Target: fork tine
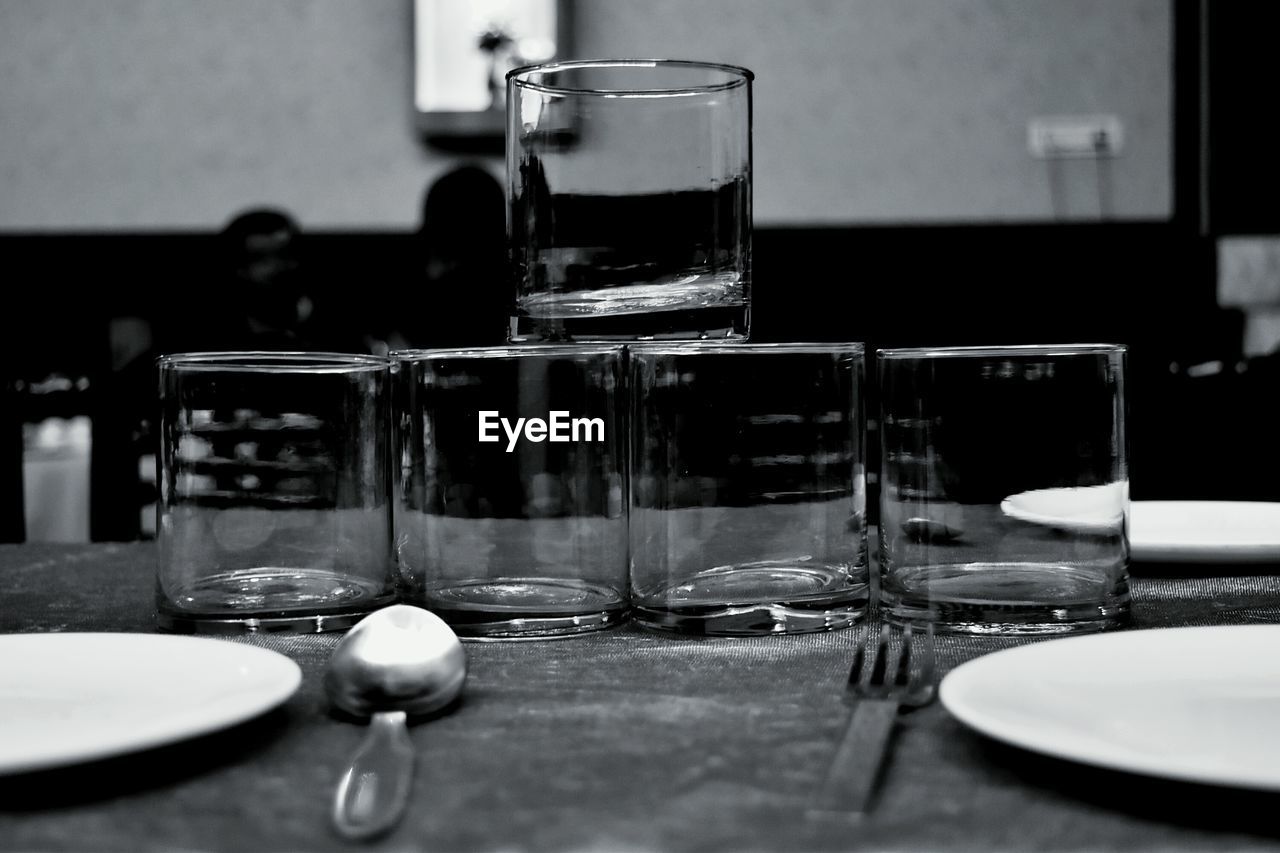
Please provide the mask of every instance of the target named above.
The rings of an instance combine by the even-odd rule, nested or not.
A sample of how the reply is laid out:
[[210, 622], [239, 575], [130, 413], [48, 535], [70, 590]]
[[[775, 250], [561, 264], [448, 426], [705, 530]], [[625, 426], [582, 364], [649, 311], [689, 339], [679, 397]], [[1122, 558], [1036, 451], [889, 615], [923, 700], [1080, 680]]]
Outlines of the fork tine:
[[869, 683], [873, 685], [883, 685], [886, 674], [890, 628], [885, 623], [881, 628], [878, 644]]
[[901, 652], [900, 650], [894, 684], [905, 688], [909, 683], [912, 646], [912, 625], [908, 623], [903, 627]]
[[849, 673], [848, 682], [849, 685], [855, 685], [859, 682], [864, 664], [865, 654], [865, 649], [863, 644], [859, 644], [856, 650], [853, 663]]
[[931, 684], [934, 680], [936, 663], [934, 649], [934, 627], [933, 623], [928, 623], [926, 627], [927, 631], [925, 652], [920, 674], [920, 684]]

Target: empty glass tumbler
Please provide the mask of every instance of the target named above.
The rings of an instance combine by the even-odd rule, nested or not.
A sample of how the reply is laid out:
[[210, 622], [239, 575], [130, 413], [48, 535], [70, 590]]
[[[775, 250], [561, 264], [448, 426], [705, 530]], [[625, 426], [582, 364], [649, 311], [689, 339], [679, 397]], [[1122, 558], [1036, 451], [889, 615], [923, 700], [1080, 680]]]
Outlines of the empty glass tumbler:
[[478, 638], [525, 638], [575, 634], [618, 625], [627, 615], [627, 510], [625, 502], [627, 427], [623, 370], [625, 353], [620, 345], [528, 345], [471, 350], [432, 350], [395, 353], [400, 467], [396, 529], [402, 584], [407, 601], [428, 608], [450, 623], [460, 636]]
[[355, 355], [245, 352], [170, 355], [160, 358], [161, 436], [159, 482], [157, 609], [160, 628], [186, 632], [309, 631], [340, 629], [393, 600], [395, 581], [391, 537], [389, 406], [389, 366], [386, 359]]
[[863, 352], [860, 344], [653, 344], [632, 346], [633, 443], [631, 493], [631, 590], [634, 619], [649, 627], [691, 634], [743, 635], [831, 630], [852, 624], [866, 611], [869, 595], [865, 506], [863, 391]]
[[507, 179], [510, 241], [516, 285], [510, 340], [738, 339], [748, 336], [751, 277], [752, 150], [751, 145], [751, 71], [733, 66], [683, 61], [602, 60], [566, 62], [516, 69], [508, 75]]
[[1059, 633], [1107, 628], [1121, 624], [1129, 614], [1128, 477], [1125, 423], [1126, 348], [1114, 344], [881, 350], [878, 356], [881, 400], [880, 559], [882, 609], [894, 621], [928, 620], [942, 629], [971, 633], [1014, 634]]

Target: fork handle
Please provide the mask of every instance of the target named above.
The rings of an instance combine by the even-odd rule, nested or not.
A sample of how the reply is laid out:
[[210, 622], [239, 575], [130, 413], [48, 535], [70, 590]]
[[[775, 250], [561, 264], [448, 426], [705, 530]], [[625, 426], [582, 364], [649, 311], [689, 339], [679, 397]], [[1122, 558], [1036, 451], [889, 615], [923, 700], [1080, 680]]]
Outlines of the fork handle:
[[898, 715], [899, 704], [896, 700], [876, 699], [862, 699], [856, 703], [847, 728], [816, 798], [812, 810], [864, 813], [867, 809], [875, 787], [888, 742]]

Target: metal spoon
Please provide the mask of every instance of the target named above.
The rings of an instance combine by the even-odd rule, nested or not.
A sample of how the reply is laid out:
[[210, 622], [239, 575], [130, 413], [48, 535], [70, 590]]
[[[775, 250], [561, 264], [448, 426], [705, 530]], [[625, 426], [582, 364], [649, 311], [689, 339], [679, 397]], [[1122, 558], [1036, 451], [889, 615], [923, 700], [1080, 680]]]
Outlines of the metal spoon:
[[445, 707], [460, 694], [466, 675], [466, 656], [456, 635], [444, 621], [426, 610], [406, 605], [393, 605], [370, 614], [353, 627], [334, 650], [325, 672], [324, 687], [331, 702], [344, 712], [359, 717], [371, 717], [368, 734], [339, 783], [333, 809], [334, 826], [342, 836], [353, 839], [370, 838], [385, 832], [399, 822], [412, 784], [414, 753], [406, 728], [407, 716], [431, 713]]

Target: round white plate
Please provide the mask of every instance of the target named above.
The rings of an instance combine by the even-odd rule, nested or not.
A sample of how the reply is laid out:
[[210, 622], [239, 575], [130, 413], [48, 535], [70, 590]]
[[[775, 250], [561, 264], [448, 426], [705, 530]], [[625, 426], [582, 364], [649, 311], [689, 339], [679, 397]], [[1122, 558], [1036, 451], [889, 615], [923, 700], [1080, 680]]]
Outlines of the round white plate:
[[1186, 781], [1280, 791], [1280, 738], [1275, 735], [1280, 713], [1280, 625], [1138, 630], [1043, 641], [990, 654], [959, 666], [942, 680], [940, 701], [962, 723], [997, 740], [1048, 755], [1098, 766]]
[[170, 635], [90, 633], [0, 635], [0, 774], [49, 768], [108, 757], [201, 735], [244, 721], [282, 703], [295, 692], [301, 681], [301, 671], [292, 660], [272, 651], [229, 641]]
[[1168, 562], [1280, 562], [1280, 503], [1209, 501], [1134, 501], [1131, 505], [1130, 528], [1131, 557], [1136, 560]]
[[1001, 504], [1001, 511], [1013, 518], [1060, 529], [1094, 533], [1113, 533], [1120, 530], [1123, 524], [1123, 514], [1115, 509], [1123, 504], [1123, 490], [1127, 489], [1127, 483], [1114, 483], [1096, 486], [1051, 488], [1027, 491], [1007, 497]]

